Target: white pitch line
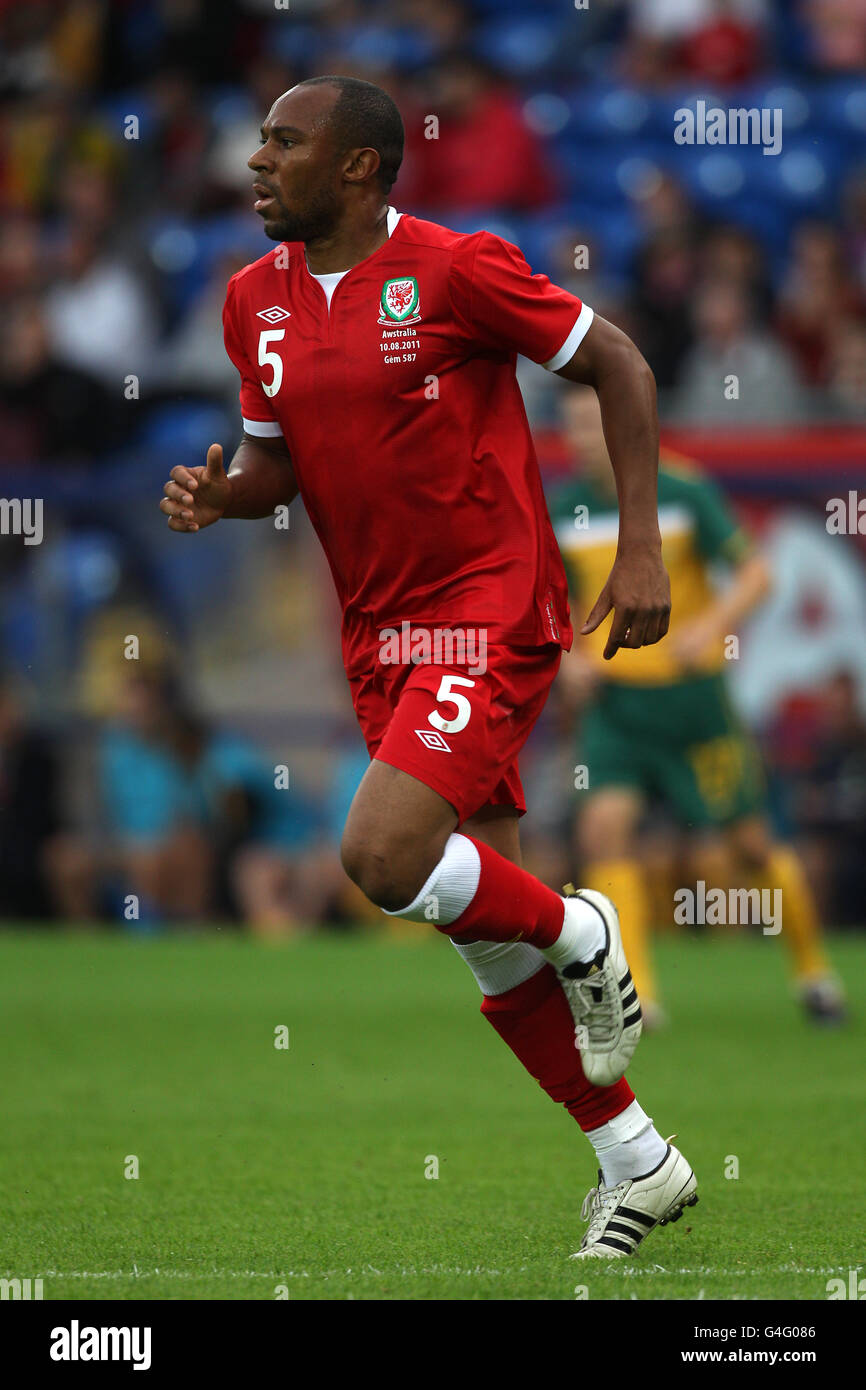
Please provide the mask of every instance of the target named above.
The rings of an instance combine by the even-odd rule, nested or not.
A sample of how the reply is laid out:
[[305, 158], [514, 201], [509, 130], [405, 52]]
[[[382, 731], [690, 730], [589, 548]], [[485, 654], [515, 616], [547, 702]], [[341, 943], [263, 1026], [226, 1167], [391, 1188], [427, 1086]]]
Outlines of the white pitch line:
[[[368, 1265], [358, 1268], [322, 1271], [294, 1270], [270, 1271], [215, 1269], [197, 1271], [160, 1269], [147, 1270], [136, 1267], [132, 1270], [86, 1271], [47, 1270], [35, 1276], [45, 1279], [90, 1279], [137, 1280], [149, 1278], [200, 1280], [209, 1278], [282, 1280], [287, 1279], [333, 1279], [351, 1277], [392, 1277], [415, 1278], [437, 1276], [456, 1277], [510, 1277], [539, 1272], [536, 1268], [523, 1267], [500, 1269], [482, 1267], [460, 1268], [434, 1265], [429, 1267], [400, 1266], [382, 1270]], [[849, 1273], [854, 1266], [807, 1267], [788, 1264], [760, 1269], [729, 1269], [721, 1267], [667, 1268], [657, 1265], [646, 1267], [613, 1267], [597, 1271], [607, 1278], [643, 1276], [730, 1277], [763, 1277], [777, 1275], [797, 1275], [821, 1277]], [[574, 1267], [563, 1267], [564, 1272], [572, 1273]]]

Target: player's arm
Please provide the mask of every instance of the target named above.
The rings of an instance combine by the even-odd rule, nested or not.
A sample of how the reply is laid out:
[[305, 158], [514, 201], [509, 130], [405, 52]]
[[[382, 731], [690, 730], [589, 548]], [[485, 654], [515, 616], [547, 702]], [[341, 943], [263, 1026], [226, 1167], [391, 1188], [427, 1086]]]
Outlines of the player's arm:
[[734, 561], [731, 581], [704, 611], [673, 634], [671, 639], [678, 659], [687, 667], [698, 666], [711, 648], [737, 632], [740, 624], [769, 593], [772, 587], [771, 573], [767, 561], [761, 553], [748, 548]]
[[173, 468], [159, 507], [168, 518], [169, 528], [176, 531], [195, 532], [223, 518], [258, 519], [273, 515], [277, 506], [289, 504], [297, 494], [298, 487], [287, 446], [282, 436], [261, 438], [245, 434], [226, 472], [224, 467], [222, 447], [216, 443], [209, 447], [205, 465], [189, 468], [179, 465]]
[[580, 631], [584, 634], [594, 631], [613, 608], [614, 617], [603, 655], [611, 659], [619, 647], [636, 648], [658, 642], [668, 631], [670, 612], [670, 584], [662, 560], [657, 506], [658, 428], [655, 381], [652, 371], [633, 342], [615, 326], [596, 314], [572, 358], [556, 373], [568, 380], [592, 386], [598, 394], [606, 443], [616, 479], [619, 507], [619, 537], [615, 561], [606, 585]]

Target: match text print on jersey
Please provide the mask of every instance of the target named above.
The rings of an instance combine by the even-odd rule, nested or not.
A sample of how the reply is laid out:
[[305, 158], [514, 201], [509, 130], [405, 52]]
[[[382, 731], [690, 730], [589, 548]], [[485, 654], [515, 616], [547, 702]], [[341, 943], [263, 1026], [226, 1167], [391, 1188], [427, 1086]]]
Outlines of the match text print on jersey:
[[415, 626], [404, 620], [399, 629], [392, 627], [381, 629], [379, 633], [380, 646], [379, 659], [383, 665], [427, 665], [464, 666], [472, 675], [483, 675], [487, 669], [487, 630], [483, 628], [444, 628]]

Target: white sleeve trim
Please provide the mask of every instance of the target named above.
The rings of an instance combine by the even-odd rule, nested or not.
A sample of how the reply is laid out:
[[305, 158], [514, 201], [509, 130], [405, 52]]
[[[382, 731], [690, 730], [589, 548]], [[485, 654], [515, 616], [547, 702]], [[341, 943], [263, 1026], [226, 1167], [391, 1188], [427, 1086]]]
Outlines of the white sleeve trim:
[[281, 437], [283, 432], [279, 424], [275, 421], [258, 421], [250, 420], [244, 417], [242, 421], [244, 432], [249, 435], [260, 437]]
[[554, 372], [559, 370], [570, 361], [586, 334], [594, 318], [594, 310], [584, 303], [577, 319], [566, 340], [558, 352], [550, 359], [542, 364], [547, 370]]

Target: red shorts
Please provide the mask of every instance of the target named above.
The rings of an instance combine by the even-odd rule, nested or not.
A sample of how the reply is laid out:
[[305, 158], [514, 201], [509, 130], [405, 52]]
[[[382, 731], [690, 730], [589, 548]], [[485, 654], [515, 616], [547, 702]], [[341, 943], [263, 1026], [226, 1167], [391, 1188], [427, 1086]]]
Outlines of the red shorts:
[[490, 645], [486, 653], [486, 669], [482, 672], [470, 665], [376, 663], [374, 670], [349, 679], [353, 703], [371, 758], [375, 757], [419, 779], [454, 806], [460, 825], [486, 805], [514, 806], [521, 815], [526, 809], [518, 767], [518, 754], [540, 714], [561, 661], [562, 651], [556, 642], [530, 648]]

